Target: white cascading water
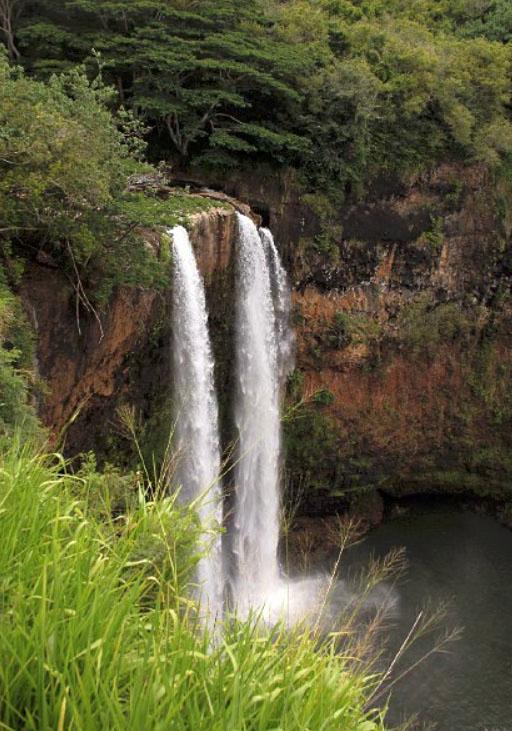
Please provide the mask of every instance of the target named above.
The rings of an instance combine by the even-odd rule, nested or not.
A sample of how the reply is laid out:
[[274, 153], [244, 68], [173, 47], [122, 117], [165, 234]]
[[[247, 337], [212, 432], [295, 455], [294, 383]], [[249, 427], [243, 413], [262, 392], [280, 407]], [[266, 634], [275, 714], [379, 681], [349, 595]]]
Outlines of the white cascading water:
[[[238, 433], [238, 457], [235, 469], [235, 491], [233, 548], [237, 566], [234, 588], [234, 599], [237, 610], [244, 614], [250, 609], [264, 606], [281, 585], [278, 561], [279, 517], [280, 397], [280, 351], [278, 345], [278, 328], [285, 325], [278, 324], [272, 288], [271, 269], [265, 250], [270, 245], [263, 241], [254, 223], [248, 217], [238, 214], [238, 251], [236, 333], [236, 365], [237, 385], [235, 420]], [[283, 299], [285, 280], [278, 284]], [[277, 252], [274, 247], [276, 259], [280, 267]]]
[[294, 367], [294, 348], [295, 342], [293, 330], [290, 326], [291, 302], [291, 293], [287, 274], [283, 266], [271, 231], [266, 228], [260, 228], [260, 235], [265, 251], [270, 272], [271, 288], [274, 304], [278, 368], [281, 386]]
[[290, 323], [291, 298], [286, 274], [270, 231], [266, 229], [257, 230], [250, 218], [238, 215], [238, 252], [236, 338], [237, 397], [235, 413], [239, 436], [239, 459], [235, 470], [234, 541], [233, 545], [238, 569], [234, 584], [234, 602], [236, 611], [243, 616], [253, 610], [271, 624], [282, 620], [288, 627], [302, 621], [326, 629], [334, 625], [339, 611], [359, 601], [362, 610], [382, 609], [395, 610], [396, 598], [388, 588], [382, 594], [374, 593], [363, 600], [359, 599], [349, 585], [324, 573], [289, 580], [280, 570], [278, 560], [280, 488], [279, 469], [281, 439], [280, 428], [280, 412], [281, 388], [293, 365], [294, 341]]
[[[278, 561], [279, 524], [280, 397], [282, 384], [293, 363], [293, 336], [289, 326], [290, 296], [286, 275], [270, 232], [263, 228], [259, 233], [252, 220], [238, 213], [237, 295], [236, 300], [236, 377], [237, 385], [235, 419], [239, 437], [237, 462], [235, 466], [235, 496], [232, 547], [236, 560], [236, 570], [232, 586], [235, 611], [243, 616], [254, 610], [271, 623], [281, 620], [290, 625], [304, 621], [318, 623], [323, 616], [330, 627], [339, 608], [352, 605], [358, 598], [346, 583], [322, 574], [291, 580], [282, 575]], [[213, 359], [208, 333], [204, 288], [187, 232], [181, 227], [172, 228], [174, 268], [173, 304], [173, 357], [177, 412], [175, 437], [181, 455], [177, 473], [184, 501], [197, 502], [205, 543], [211, 544], [197, 568], [201, 603], [207, 623], [222, 615], [224, 582], [221, 542], [217, 529], [222, 520], [218, 411], [214, 388]], [[377, 594], [366, 599], [363, 608], [396, 606], [396, 597], [386, 589], [384, 598]], [[331, 593], [334, 601], [325, 602]]]
[[203, 282], [198, 270], [194, 253], [187, 231], [181, 225], [171, 229], [173, 256], [173, 370], [176, 413], [175, 440], [179, 456], [176, 478], [181, 489], [179, 498], [189, 503], [198, 501], [198, 512], [204, 532], [203, 539], [206, 551], [198, 566], [198, 581], [201, 606], [211, 620], [221, 616], [224, 589], [223, 580], [221, 541], [218, 529], [222, 521], [222, 490], [220, 480], [221, 466], [218, 421], [218, 409], [214, 385], [214, 364], [208, 330], [208, 319]]

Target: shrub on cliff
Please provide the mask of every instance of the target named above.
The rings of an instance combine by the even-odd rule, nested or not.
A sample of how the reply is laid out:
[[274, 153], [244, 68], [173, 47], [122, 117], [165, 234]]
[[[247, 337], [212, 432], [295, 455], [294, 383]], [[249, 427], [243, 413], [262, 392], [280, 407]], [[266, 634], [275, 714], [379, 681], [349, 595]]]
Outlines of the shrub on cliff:
[[119, 214], [119, 202], [130, 173], [142, 167], [137, 158], [143, 147], [138, 124], [123, 112], [114, 117], [107, 106], [112, 92], [100, 82], [90, 83], [80, 68], [52, 78], [46, 83], [29, 78], [18, 68], [10, 68], [4, 55], [0, 54], [0, 256], [14, 260], [39, 252], [51, 265], [64, 267], [83, 301], [87, 301], [81, 278], [93, 278], [96, 300], [115, 283], [125, 281], [136, 272], [141, 284], [150, 281], [156, 267], [141, 241], [130, 235], [132, 227], [124, 226]]
[[6, 435], [10, 435], [15, 426], [23, 430], [24, 434], [34, 434], [37, 430], [37, 422], [30, 396], [30, 390], [34, 377], [32, 358], [33, 354], [32, 334], [19, 302], [7, 286], [0, 266], [0, 445]]

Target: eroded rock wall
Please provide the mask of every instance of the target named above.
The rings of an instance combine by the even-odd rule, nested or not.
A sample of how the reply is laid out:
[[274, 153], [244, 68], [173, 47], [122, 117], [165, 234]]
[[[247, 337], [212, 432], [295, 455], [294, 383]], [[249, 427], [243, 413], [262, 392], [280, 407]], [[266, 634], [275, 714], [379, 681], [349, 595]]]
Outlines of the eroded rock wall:
[[[512, 311], [510, 295], [512, 280], [512, 246], [505, 213], [507, 204], [483, 168], [447, 165], [391, 195], [381, 192], [341, 212], [339, 232], [325, 239], [302, 239], [294, 260], [295, 320], [298, 336], [298, 368], [295, 387], [307, 404], [302, 413], [304, 423], [291, 421], [286, 427], [291, 481], [303, 491], [306, 510], [314, 512], [332, 511], [334, 498], [365, 501], [375, 488], [394, 495], [425, 491], [458, 492], [470, 491], [508, 501], [512, 496]], [[312, 432], [324, 448], [312, 445]]]
[[[149, 458], [151, 449], [160, 449], [172, 429], [170, 345], [170, 289], [155, 290], [123, 287], [117, 289], [104, 311], [95, 314], [84, 308], [69, 280], [57, 268], [33, 261], [27, 268], [21, 290], [24, 305], [36, 333], [38, 370], [43, 386], [39, 402], [39, 413], [55, 444], [63, 444], [68, 456], [93, 449], [99, 457], [129, 463], [132, 446], [119, 417], [119, 407], [130, 407], [141, 427]], [[209, 305], [218, 330], [224, 328], [221, 312], [229, 311], [228, 300], [233, 287], [225, 285], [230, 272], [236, 219], [233, 209], [215, 208], [194, 217], [189, 226], [200, 270], [206, 282]], [[148, 245], [158, 251], [159, 232], [147, 232]], [[220, 354], [219, 364], [227, 357]]]

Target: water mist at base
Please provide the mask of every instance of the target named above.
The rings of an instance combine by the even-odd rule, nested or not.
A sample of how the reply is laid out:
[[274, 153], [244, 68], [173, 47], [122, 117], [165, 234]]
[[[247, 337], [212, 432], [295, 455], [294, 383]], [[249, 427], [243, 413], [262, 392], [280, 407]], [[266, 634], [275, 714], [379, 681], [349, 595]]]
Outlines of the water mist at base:
[[203, 529], [204, 556], [199, 563], [197, 573], [201, 606], [213, 620], [222, 614], [223, 581], [221, 543], [218, 527], [222, 521], [221, 487], [219, 477], [221, 467], [218, 424], [218, 408], [215, 394], [213, 373], [214, 365], [208, 331], [208, 320], [203, 282], [198, 270], [193, 250], [186, 230], [179, 225], [170, 231], [173, 242], [173, 291], [172, 338], [173, 370], [176, 414], [175, 441], [180, 457], [175, 477], [181, 489], [180, 499], [189, 503], [198, 502], [198, 511]]

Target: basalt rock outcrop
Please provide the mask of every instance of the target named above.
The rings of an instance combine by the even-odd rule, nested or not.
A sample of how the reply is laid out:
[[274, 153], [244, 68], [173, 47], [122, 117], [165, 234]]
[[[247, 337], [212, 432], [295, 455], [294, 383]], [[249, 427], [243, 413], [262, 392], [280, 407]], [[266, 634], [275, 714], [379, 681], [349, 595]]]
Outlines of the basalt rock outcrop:
[[[323, 512], [336, 496], [351, 495], [351, 502], [365, 513], [375, 511], [375, 490], [394, 496], [419, 492], [474, 493], [507, 503], [512, 495], [512, 403], [510, 395], [512, 384], [512, 250], [507, 210], [510, 200], [481, 167], [446, 166], [389, 194], [379, 190], [362, 203], [347, 208], [339, 217], [340, 231], [328, 239], [302, 239], [294, 262], [295, 312], [302, 397], [308, 404], [302, 426], [292, 421], [287, 427], [292, 484], [310, 484], [304, 496], [308, 512]], [[309, 449], [312, 431], [323, 444], [323, 450]]]
[[373, 523], [382, 510], [381, 496], [428, 492], [475, 494], [497, 500], [504, 518], [511, 521], [512, 434], [512, 302], [512, 191], [505, 184], [492, 178], [483, 166], [448, 163], [421, 177], [404, 181], [380, 179], [373, 182], [363, 200], [345, 203], [335, 210], [320, 196], [303, 196], [295, 173], [242, 175], [234, 171], [228, 178], [208, 181], [254, 206], [274, 232], [294, 283], [294, 322], [297, 334], [297, 368], [289, 385], [294, 416], [285, 422], [287, 486], [308, 514], [326, 514], [350, 503], [356, 514], [365, 514]]

